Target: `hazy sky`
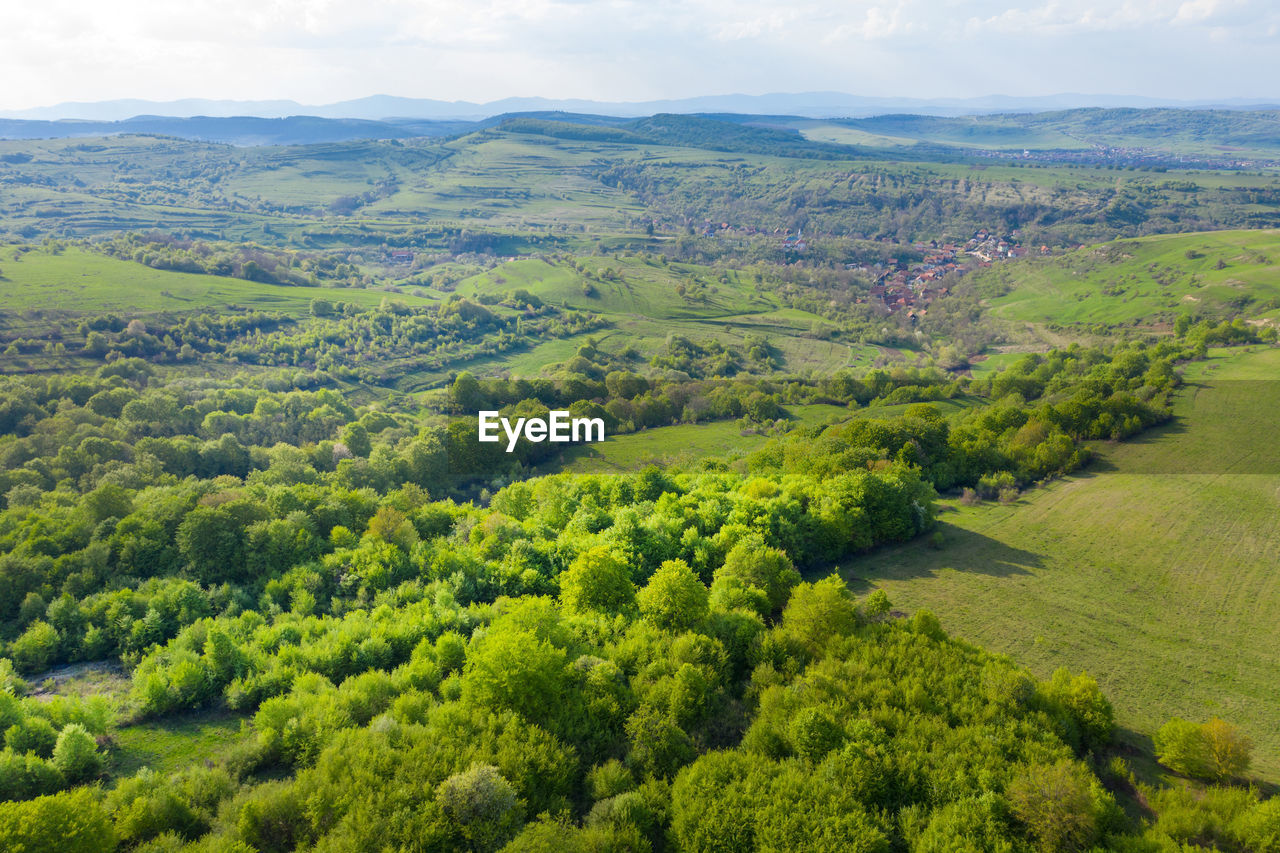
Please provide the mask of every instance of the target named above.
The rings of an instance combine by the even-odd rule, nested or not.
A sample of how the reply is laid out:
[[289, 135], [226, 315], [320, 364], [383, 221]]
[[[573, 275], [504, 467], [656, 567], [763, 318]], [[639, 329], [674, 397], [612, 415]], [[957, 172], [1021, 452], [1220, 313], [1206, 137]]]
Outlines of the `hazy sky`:
[[1027, 0], [850, 0], [838, 3], [807, 0], [294, 0], [3, 0], [0, 9], [0, 108], [15, 109], [66, 101], [132, 97], [162, 100], [190, 97], [253, 99], [289, 98], [313, 105], [378, 93], [449, 100], [487, 101], [508, 96], [582, 97], [603, 100], [638, 100], [708, 94], [834, 90], [863, 95], [920, 96], [1032, 95], [1073, 92], [1200, 98], [1227, 97], [1280, 98], [1280, 3], [1275, 0], [1129, 0], [1066, 2]]

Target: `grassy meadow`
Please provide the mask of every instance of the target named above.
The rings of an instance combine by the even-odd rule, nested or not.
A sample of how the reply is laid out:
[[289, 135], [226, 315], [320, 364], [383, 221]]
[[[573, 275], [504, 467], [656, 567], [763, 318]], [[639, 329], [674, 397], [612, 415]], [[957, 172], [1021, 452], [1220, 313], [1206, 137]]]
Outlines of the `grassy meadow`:
[[934, 610], [951, 633], [1009, 655], [1043, 677], [1059, 666], [1090, 672], [1112, 700], [1129, 741], [1149, 748], [1149, 736], [1172, 715], [1200, 721], [1216, 715], [1235, 722], [1255, 741], [1254, 771], [1268, 782], [1280, 782], [1280, 706], [1274, 701], [1280, 670], [1280, 573], [1280, 444], [1275, 441], [1275, 414], [1280, 404], [1280, 349], [1220, 352], [1193, 373], [1179, 399], [1174, 423], [1122, 444], [1100, 447], [1098, 460], [1084, 473], [1025, 493], [1015, 504], [960, 507], [941, 516], [945, 544], [939, 550], [922, 541], [857, 559], [843, 569], [857, 591], [883, 587], [898, 608]]
[[1058, 256], [996, 267], [978, 274], [978, 286], [1007, 291], [990, 300], [992, 315], [1014, 324], [1041, 325], [1166, 325], [1180, 313], [1264, 312], [1280, 306], [1280, 268], [1272, 260], [1280, 255], [1280, 230], [1242, 231], [1229, 231], [1144, 237], [1085, 247]]
[[297, 317], [309, 315], [312, 300], [318, 298], [351, 302], [372, 308], [388, 297], [410, 304], [425, 305], [433, 301], [407, 294], [390, 294], [376, 290], [291, 287], [260, 283], [236, 278], [153, 269], [144, 265], [70, 247], [56, 253], [38, 249], [24, 253], [0, 247], [0, 299], [7, 315], [11, 312], [65, 312], [71, 314], [115, 312], [127, 317], [151, 314], [225, 310], [232, 307], [278, 312]]

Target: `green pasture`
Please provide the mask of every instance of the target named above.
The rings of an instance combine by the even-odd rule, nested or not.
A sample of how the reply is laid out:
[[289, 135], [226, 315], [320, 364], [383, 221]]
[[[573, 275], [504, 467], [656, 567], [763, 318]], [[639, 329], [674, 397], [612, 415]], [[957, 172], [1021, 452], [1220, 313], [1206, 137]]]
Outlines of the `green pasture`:
[[[618, 472], [636, 470], [651, 464], [662, 466], [678, 463], [691, 464], [708, 457], [718, 458], [759, 449], [769, 440], [767, 434], [754, 429], [744, 429], [735, 421], [714, 421], [696, 424], [684, 424], [646, 429], [632, 433], [607, 436], [605, 442], [570, 447], [540, 473], [565, 470], [579, 472]], [[813, 425], [849, 419], [853, 414], [847, 407], [825, 404], [788, 406], [788, 412], [796, 422]]]
[[1228, 310], [1242, 310], [1247, 314], [1271, 310], [1280, 304], [1280, 230], [1241, 231], [1237, 230], [1138, 238], [1085, 247], [1059, 256], [1006, 264], [977, 274], [976, 285], [1008, 288], [1008, 292], [990, 300], [991, 311], [996, 317], [1016, 323], [1041, 324], [1147, 324], [1170, 320], [1180, 314], [1215, 314]]
[[120, 728], [115, 733], [115, 748], [112, 752], [109, 770], [112, 776], [119, 778], [131, 776], [144, 767], [166, 774], [209, 761], [218, 761], [235, 745], [254, 736], [242, 727], [243, 717], [221, 710], [167, 717], [162, 720], [134, 724]]
[[[711, 269], [690, 264], [663, 264], [634, 257], [588, 256], [578, 259], [587, 276], [562, 261], [551, 262], [543, 259], [524, 259], [512, 261], [461, 282], [456, 291], [465, 295], [505, 295], [522, 288], [548, 303], [604, 314], [639, 315], [653, 320], [715, 317], [776, 310], [778, 303], [766, 296], [753, 293], [739, 273], [732, 273], [728, 284], [712, 277]], [[687, 295], [681, 295], [676, 289], [683, 284]]]
[[1202, 720], [1217, 715], [1236, 723], [1255, 741], [1254, 768], [1261, 779], [1280, 781], [1280, 706], [1274, 701], [1280, 661], [1280, 453], [1275, 423], [1280, 401], [1280, 349], [1222, 351], [1189, 372], [1191, 380], [1176, 402], [1176, 421], [1127, 442], [1099, 448], [1098, 459], [1086, 472], [1025, 493], [1015, 504], [960, 507], [941, 516], [942, 548], [921, 541], [852, 561], [843, 570], [858, 592], [880, 586], [903, 610], [932, 609], [951, 633], [1007, 654], [1044, 677], [1060, 665], [1095, 676], [1113, 702], [1127, 741], [1149, 749], [1149, 737], [1171, 716]]
[[0, 247], [0, 305], [5, 313], [48, 312], [76, 315], [115, 312], [127, 317], [151, 314], [225, 310], [231, 306], [303, 316], [309, 314], [311, 301], [317, 298], [354, 303], [371, 308], [387, 298], [413, 305], [431, 305], [433, 301], [406, 294], [370, 290], [286, 287], [218, 276], [161, 270], [71, 247], [57, 253], [39, 249], [23, 253], [12, 247]]

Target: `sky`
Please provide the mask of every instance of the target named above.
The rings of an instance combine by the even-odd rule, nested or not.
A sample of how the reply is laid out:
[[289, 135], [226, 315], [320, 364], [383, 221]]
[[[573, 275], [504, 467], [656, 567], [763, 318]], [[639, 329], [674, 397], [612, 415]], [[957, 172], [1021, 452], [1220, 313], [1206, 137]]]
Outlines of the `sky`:
[[306, 104], [323, 104], [375, 94], [482, 102], [516, 95], [630, 101], [734, 93], [840, 91], [858, 95], [931, 98], [1070, 93], [1137, 95], [1176, 99], [1234, 98], [1280, 99], [1280, 4], [1273, 0], [1129, 0], [1061, 2], [978, 0], [845, 0], [470, 0], [7, 0], [0, 5], [0, 109], [21, 109], [64, 102], [133, 98], [291, 99]]

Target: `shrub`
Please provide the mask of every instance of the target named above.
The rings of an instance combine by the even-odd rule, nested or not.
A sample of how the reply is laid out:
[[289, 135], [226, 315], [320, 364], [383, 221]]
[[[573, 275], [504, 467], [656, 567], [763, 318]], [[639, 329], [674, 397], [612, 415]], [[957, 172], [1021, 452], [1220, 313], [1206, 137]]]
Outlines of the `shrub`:
[[0, 850], [28, 853], [108, 853], [116, 848], [116, 838], [107, 816], [88, 788], [72, 792], [40, 797], [29, 802], [0, 804]]
[[43, 717], [28, 716], [6, 729], [4, 736], [4, 745], [16, 753], [32, 753], [43, 758], [49, 758], [52, 754], [59, 735], [51, 723]]
[[1217, 717], [1203, 724], [1196, 724], [1176, 717], [1164, 724], [1156, 734], [1155, 743], [1158, 759], [1171, 769], [1188, 776], [1210, 781], [1223, 781], [1244, 774], [1251, 761], [1252, 742], [1231, 724]]
[[83, 725], [72, 723], [64, 727], [60, 733], [53, 751], [53, 763], [62, 772], [69, 782], [75, 783], [86, 781], [97, 775], [102, 770], [102, 756], [98, 753], [95, 739]]
[[45, 669], [57, 654], [60, 638], [55, 628], [44, 621], [36, 621], [19, 637], [13, 642], [10, 651], [13, 660], [19, 670], [29, 673]]

